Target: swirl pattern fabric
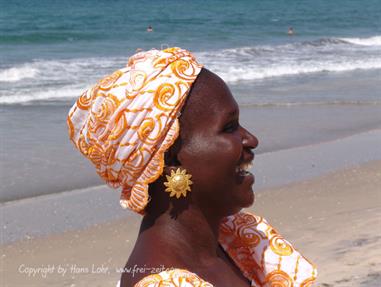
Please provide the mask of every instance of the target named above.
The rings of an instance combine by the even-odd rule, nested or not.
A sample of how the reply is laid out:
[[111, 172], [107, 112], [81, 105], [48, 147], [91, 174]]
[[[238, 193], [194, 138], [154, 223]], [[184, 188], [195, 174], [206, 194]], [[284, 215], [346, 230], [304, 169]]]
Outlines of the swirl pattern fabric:
[[220, 227], [219, 241], [221, 245], [241, 270], [244, 276], [250, 279], [253, 287], [273, 286], [282, 287], [311, 287], [315, 281], [317, 274], [316, 267], [305, 258], [286, 240], [263, 218], [259, 216], [245, 212], [241, 212], [225, 218]]
[[185, 287], [214, 287], [211, 284], [201, 279], [200, 277], [193, 273], [183, 269], [172, 269], [174, 270], [164, 271], [158, 274], [154, 274], [146, 277], [137, 283], [134, 287], [157, 287], [161, 286], [172, 287], [178, 286]]
[[[316, 267], [305, 258], [287, 241], [263, 218], [249, 213], [241, 212], [225, 218], [220, 226], [219, 235], [219, 243], [239, 268], [244, 276], [251, 281], [251, 287], [312, 287], [316, 281], [317, 273]], [[196, 287], [203, 286], [208, 287], [212, 287], [213, 285], [187, 270], [179, 269], [174, 269], [169, 271], [164, 271], [158, 274], [149, 275], [137, 283], [134, 287], [156, 287], [160, 286], [177, 287], [183, 286]]]
[[179, 48], [170, 48], [162, 51], [153, 50], [136, 54], [130, 58], [126, 67], [117, 71], [101, 80], [93, 87], [84, 92], [70, 110], [67, 120], [70, 138], [83, 155], [89, 159], [95, 165], [97, 173], [111, 186], [115, 188], [122, 187], [121, 202], [122, 207], [131, 209], [142, 214], [148, 202], [148, 184], [156, 180], [162, 173], [164, 162], [164, 153], [175, 141], [179, 133], [179, 123], [177, 118], [191, 87], [203, 67], [198, 63], [190, 52]]

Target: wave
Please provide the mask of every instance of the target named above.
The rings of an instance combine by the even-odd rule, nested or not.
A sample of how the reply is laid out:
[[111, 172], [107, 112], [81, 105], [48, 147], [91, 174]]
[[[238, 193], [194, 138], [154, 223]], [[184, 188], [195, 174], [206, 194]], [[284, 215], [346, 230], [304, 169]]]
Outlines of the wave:
[[74, 80], [80, 78], [82, 73], [83, 76], [96, 75], [101, 76], [102, 73], [106, 73], [110, 70], [120, 67], [120, 64], [128, 62], [126, 58], [113, 58], [84, 58], [64, 60], [36, 60], [31, 62], [10, 67], [0, 70], [0, 82], [14, 82], [32, 78], [37, 78], [41, 80], [49, 80], [53, 81], [58, 80]]
[[267, 78], [325, 72], [340, 72], [358, 70], [381, 69], [381, 50], [376, 44], [381, 37], [376, 36], [370, 38], [362, 39], [363, 43], [374, 43], [371, 45], [360, 45], [351, 43], [347, 40], [339, 38], [324, 38], [307, 41], [283, 44], [281, 45], [267, 45], [226, 49], [218, 51], [202, 52], [197, 55], [209, 68], [218, 74], [227, 82], [233, 82], [253, 80], [261, 80]]
[[68, 88], [53, 88], [45, 90], [38, 90], [28, 93], [21, 91], [13, 94], [13, 95], [5, 97], [0, 97], [0, 104], [9, 104], [26, 103], [34, 101], [43, 101], [50, 100], [48, 101], [57, 100], [69, 100], [79, 96], [86, 88], [80, 87], [75, 88], [73, 87]]
[[81, 59], [59, 60], [36, 60], [32, 62], [18, 65], [0, 70], [0, 83], [2, 83], [0, 90], [0, 104], [8, 104], [25, 103], [33, 101], [56, 100], [68, 100], [76, 97], [88, 87], [101, 78], [110, 73], [121, 66], [120, 64], [126, 62], [126, 58], [83, 58]]
[[15, 82], [19, 81], [23, 79], [32, 78], [36, 77], [38, 74], [38, 69], [35, 68], [27, 64], [26, 65], [22, 65], [18, 67], [14, 67], [2, 70], [0, 73], [0, 82]]
[[339, 38], [345, 42], [357, 45], [370, 46], [381, 46], [381, 36], [372, 36], [374, 37], [364, 38]]
[[361, 38], [323, 38], [315, 40], [310, 41], [302, 42], [302, 45], [323, 46], [335, 45], [342, 44], [348, 44], [364, 46], [380, 46], [381, 44], [381, 36], [371, 36], [373, 37]]
[[[270, 79], [276, 77], [295, 76], [316, 73], [322, 73], [343, 72], [357, 70], [381, 69], [381, 49], [377, 44], [381, 36], [376, 36], [368, 38], [322, 38], [309, 41], [294, 42], [276, 45], [260, 45], [199, 52], [195, 53], [198, 60], [211, 70], [218, 74], [228, 83], [237, 83], [241, 81], [254, 81]], [[98, 58], [84, 58], [53, 60], [36, 60], [26, 63], [0, 68], [0, 104], [26, 103], [24, 102], [75, 98], [87, 87], [106, 75], [123, 66], [128, 61], [127, 57], [100, 57]]]
[[234, 82], [254, 80], [262, 80], [267, 78], [285, 76], [290, 76], [323, 72], [341, 72], [358, 70], [381, 69], [381, 59], [373, 60], [368, 60], [354, 61], [350, 62], [344, 61], [333, 61], [330, 63], [322, 63], [318, 61], [310, 61], [307, 63], [288, 63], [272, 65], [268, 65], [266, 68], [255, 64], [242, 67], [236, 66], [214, 67], [213, 70], [227, 82], [234, 83]]
[[332, 106], [377, 106], [381, 105], [381, 101], [366, 101], [352, 100], [354, 101], [348, 100], [333, 100], [331, 101], [327, 101], [305, 102], [273, 102], [251, 103], [244, 103], [239, 105], [242, 107], [269, 107], [267, 108], [276, 107], [287, 107], [308, 106], [323, 106], [327, 105]]

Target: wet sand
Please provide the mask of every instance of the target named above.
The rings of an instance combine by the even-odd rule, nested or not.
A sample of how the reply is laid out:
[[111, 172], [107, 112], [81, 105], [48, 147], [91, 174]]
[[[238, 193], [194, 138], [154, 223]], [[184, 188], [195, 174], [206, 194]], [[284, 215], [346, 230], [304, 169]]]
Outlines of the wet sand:
[[[262, 190], [256, 194], [256, 202], [250, 210], [267, 218], [273, 226], [288, 239], [309, 259], [318, 266], [319, 286], [378, 286], [381, 276], [381, 161], [373, 161], [368, 163], [356, 166], [315, 178], [270, 189]], [[81, 231], [73, 231], [41, 238], [31, 239], [2, 246], [2, 263], [1, 286], [114, 286], [120, 276], [117, 269], [124, 266], [136, 238], [140, 219], [138, 215], [131, 216], [104, 224], [100, 224]], [[38, 273], [28, 275], [26, 271]]]
[[[3, 148], [0, 151], [0, 156], [3, 168], [0, 174], [0, 202], [33, 197], [38, 195], [51, 194], [99, 185], [103, 183], [96, 173], [94, 167], [74, 147], [68, 138], [66, 122], [66, 117], [70, 106], [62, 103], [56, 105], [46, 104], [25, 106], [20, 105], [0, 107], [0, 141]], [[240, 114], [241, 124], [256, 135], [261, 140], [255, 154], [266, 153], [330, 141], [381, 128], [380, 114], [381, 110], [381, 105], [333, 105], [271, 106], [267, 107], [257, 106], [242, 106]]]

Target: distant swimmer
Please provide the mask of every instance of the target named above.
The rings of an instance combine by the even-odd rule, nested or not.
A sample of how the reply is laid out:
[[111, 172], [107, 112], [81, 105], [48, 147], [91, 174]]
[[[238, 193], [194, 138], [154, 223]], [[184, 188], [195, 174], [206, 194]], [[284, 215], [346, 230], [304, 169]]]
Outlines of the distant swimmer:
[[288, 33], [289, 36], [293, 36], [294, 35], [294, 31], [293, 27], [289, 27], [287, 35]]
[[153, 32], [153, 29], [151, 25], [147, 27], [147, 32]]

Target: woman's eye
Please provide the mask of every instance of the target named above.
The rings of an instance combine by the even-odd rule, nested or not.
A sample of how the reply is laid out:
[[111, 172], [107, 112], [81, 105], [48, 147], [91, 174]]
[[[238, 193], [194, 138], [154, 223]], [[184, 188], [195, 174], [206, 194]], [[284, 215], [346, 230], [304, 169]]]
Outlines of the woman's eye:
[[223, 130], [224, 132], [231, 133], [237, 130], [238, 129], [239, 123], [237, 122], [231, 122], [225, 126]]

